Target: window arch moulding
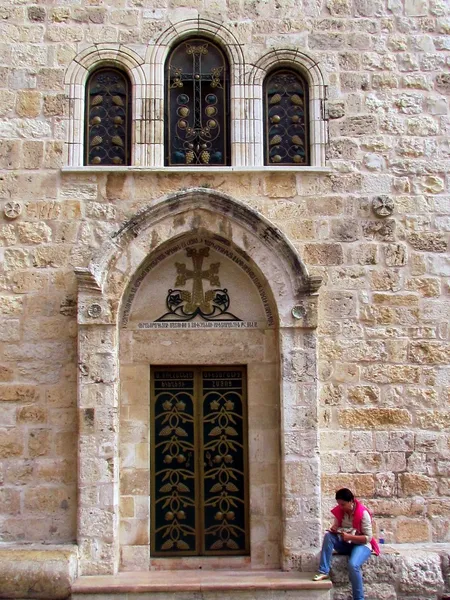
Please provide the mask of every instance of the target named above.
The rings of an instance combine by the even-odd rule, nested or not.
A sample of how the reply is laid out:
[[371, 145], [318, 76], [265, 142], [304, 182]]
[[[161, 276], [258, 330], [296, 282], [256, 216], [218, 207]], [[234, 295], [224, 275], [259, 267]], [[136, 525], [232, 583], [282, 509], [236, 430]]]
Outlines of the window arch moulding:
[[[91, 74], [105, 67], [112, 67], [123, 70], [131, 82], [131, 165], [140, 166], [147, 166], [148, 115], [145, 101], [148, 96], [147, 88], [147, 79], [144, 67], [144, 60], [134, 51], [120, 44], [98, 44], [85, 49], [76, 57], [67, 70], [65, 80], [65, 88], [69, 101], [68, 132], [65, 161], [69, 168], [97, 169], [101, 167], [91, 165], [84, 167], [85, 139], [86, 85]], [[116, 166], [110, 166], [106, 169], [116, 169]]]
[[[225, 26], [206, 19], [197, 18], [185, 20], [172, 24], [164, 31], [160, 35], [148, 49], [146, 59], [150, 69], [150, 90], [154, 112], [150, 117], [152, 124], [152, 130], [154, 137], [150, 144], [150, 161], [153, 166], [163, 168], [165, 155], [164, 138], [165, 65], [171, 51], [182, 42], [190, 38], [203, 38], [221, 48], [228, 60], [229, 68], [229, 91], [231, 120], [230, 125], [231, 149], [231, 157], [230, 164], [234, 166], [240, 166], [244, 164], [242, 154], [244, 142], [243, 135], [245, 128], [242, 123], [238, 123], [236, 107], [236, 102], [240, 97], [237, 91], [244, 81], [245, 62], [241, 44], [234, 34]], [[230, 167], [217, 167], [221, 169], [230, 169]], [[196, 167], [202, 171], [206, 167]], [[213, 167], [207, 167], [209, 171]]]
[[[189, 167], [193, 172], [274, 171], [286, 170], [307, 171], [330, 171], [325, 162], [325, 151], [328, 135], [325, 107], [327, 85], [326, 74], [315, 59], [295, 49], [274, 49], [265, 54], [252, 64], [246, 63], [243, 52], [243, 46], [232, 32], [224, 26], [205, 19], [191, 19], [172, 24], [148, 45], [145, 59], [123, 44], [99, 44], [91, 46], [79, 54], [70, 65], [66, 74], [66, 92], [69, 98], [68, 137], [64, 171], [110, 171], [148, 170], [174, 172], [185, 171], [186, 166], [176, 167], [164, 166], [164, 93], [165, 63], [171, 48], [188, 37], [195, 36], [204, 37], [221, 46], [228, 58], [230, 70], [231, 154], [231, 166], [201, 166]], [[131, 80], [132, 90], [132, 149], [130, 166], [83, 166], [84, 140], [85, 91], [87, 79], [93, 70], [104, 65], [117, 65], [125, 71]], [[308, 166], [289, 166], [264, 165], [263, 83], [267, 75], [280, 68], [297, 70], [308, 82], [309, 99], [310, 162]]]
[[[306, 81], [308, 88], [308, 121], [307, 125], [309, 136], [309, 167], [314, 168], [324, 168], [326, 163], [326, 156], [325, 152], [328, 141], [328, 126], [325, 105], [327, 98], [327, 81], [325, 72], [313, 58], [297, 50], [287, 49], [273, 49], [255, 62], [249, 76], [249, 84], [253, 91], [252, 95], [253, 105], [251, 115], [264, 115], [264, 83], [271, 74], [277, 71], [286, 70], [296, 72]], [[256, 164], [264, 164], [264, 143], [263, 118], [254, 119], [253, 128], [254, 145], [253, 152]]]

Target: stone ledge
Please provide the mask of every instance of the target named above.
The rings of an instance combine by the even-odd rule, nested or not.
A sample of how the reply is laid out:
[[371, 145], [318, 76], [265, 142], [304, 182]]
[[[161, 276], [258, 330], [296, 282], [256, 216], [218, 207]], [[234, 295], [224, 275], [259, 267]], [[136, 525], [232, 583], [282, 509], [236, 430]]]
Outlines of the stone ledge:
[[118, 593], [179, 592], [208, 592], [272, 590], [327, 590], [331, 588], [331, 581], [313, 582], [312, 577], [313, 573], [305, 573], [273, 571], [245, 571], [241, 570], [227, 571], [181, 571], [124, 572], [113, 576], [89, 576], [81, 577], [75, 581], [72, 587], [72, 594]]
[[74, 545], [59, 545], [40, 546], [36, 545], [12, 546], [0, 546], [0, 599], [30, 598], [50, 600], [64, 600], [70, 595], [72, 584], [78, 573], [78, 548]]
[[208, 173], [219, 173], [221, 174], [230, 173], [330, 173], [334, 171], [331, 167], [323, 166], [313, 166], [285, 167], [281, 166], [277, 167], [271, 166], [244, 166], [240, 167], [236, 166], [198, 167], [194, 166], [180, 167], [167, 167], [131, 166], [66, 166], [61, 168], [62, 173], [93, 173], [142, 172], [163, 174], [178, 173], [199, 173], [203, 175], [208, 175]]
[[[437, 600], [450, 593], [450, 544], [444, 543], [417, 543], [415, 544], [386, 544], [381, 547], [381, 555], [377, 558], [374, 554], [362, 568], [365, 582], [366, 600], [399, 600], [408, 596], [417, 600]], [[346, 600], [349, 596], [349, 586], [347, 566], [347, 557], [336, 555], [333, 558], [331, 577], [333, 583], [332, 600]], [[318, 553], [314, 554], [305, 553], [301, 557], [302, 570], [313, 570], [318, 568]]]

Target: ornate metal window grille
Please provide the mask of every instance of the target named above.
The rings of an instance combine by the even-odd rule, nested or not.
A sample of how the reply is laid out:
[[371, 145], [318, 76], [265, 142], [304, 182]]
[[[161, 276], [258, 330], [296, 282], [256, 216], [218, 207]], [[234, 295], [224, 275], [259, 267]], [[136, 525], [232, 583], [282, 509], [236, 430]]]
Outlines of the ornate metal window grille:
[[307, 83], [303, 77], [293, 70], [278, 70], [267, 77], [264, 87], [265, 109], [265, 165], [309, 165], [308, 109], [308, 90]]
[[229, 71], [227, 59], [219, 47], [204, 39], [190, 39], [179, 44], [171, 53], [166, 64], [166, 96], [167, 106], [166, 123], [166, 164], [170, 166], [209, 165], [229, 165], [228, 97], [229, 91]]
[[90, 165], [129, 165], [131, 152], [131, 102], [130, 83], [128, 77], [122, 72], [113, 68], [103, 68], [94, 72], [87, 81], [86, 95], [85, 164]]

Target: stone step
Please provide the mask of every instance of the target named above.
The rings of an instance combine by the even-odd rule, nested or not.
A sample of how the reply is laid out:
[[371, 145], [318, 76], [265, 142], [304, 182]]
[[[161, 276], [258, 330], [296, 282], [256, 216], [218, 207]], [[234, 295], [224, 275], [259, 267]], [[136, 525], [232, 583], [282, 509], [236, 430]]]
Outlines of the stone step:
[[312, 582], [312, 573], [306, 573], [271, 571], [184, 571], [125, 572], [109, 576], [84, 576], [77, 579], [72, 586], [72, 600], [331, 600], [330, 592], [332, 585], [330, 581]]

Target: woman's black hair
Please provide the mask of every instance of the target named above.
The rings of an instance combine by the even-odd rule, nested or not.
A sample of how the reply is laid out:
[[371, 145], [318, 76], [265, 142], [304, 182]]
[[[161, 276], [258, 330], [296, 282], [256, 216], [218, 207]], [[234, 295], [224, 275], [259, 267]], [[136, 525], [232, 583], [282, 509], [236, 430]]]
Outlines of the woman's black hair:
[[341, 488], [336, 492], [335, 499], [338, 500], [343, 500], [347, 502], [351, 502], [354, 501], [354, 496], [352, 492], [347, 488]]

